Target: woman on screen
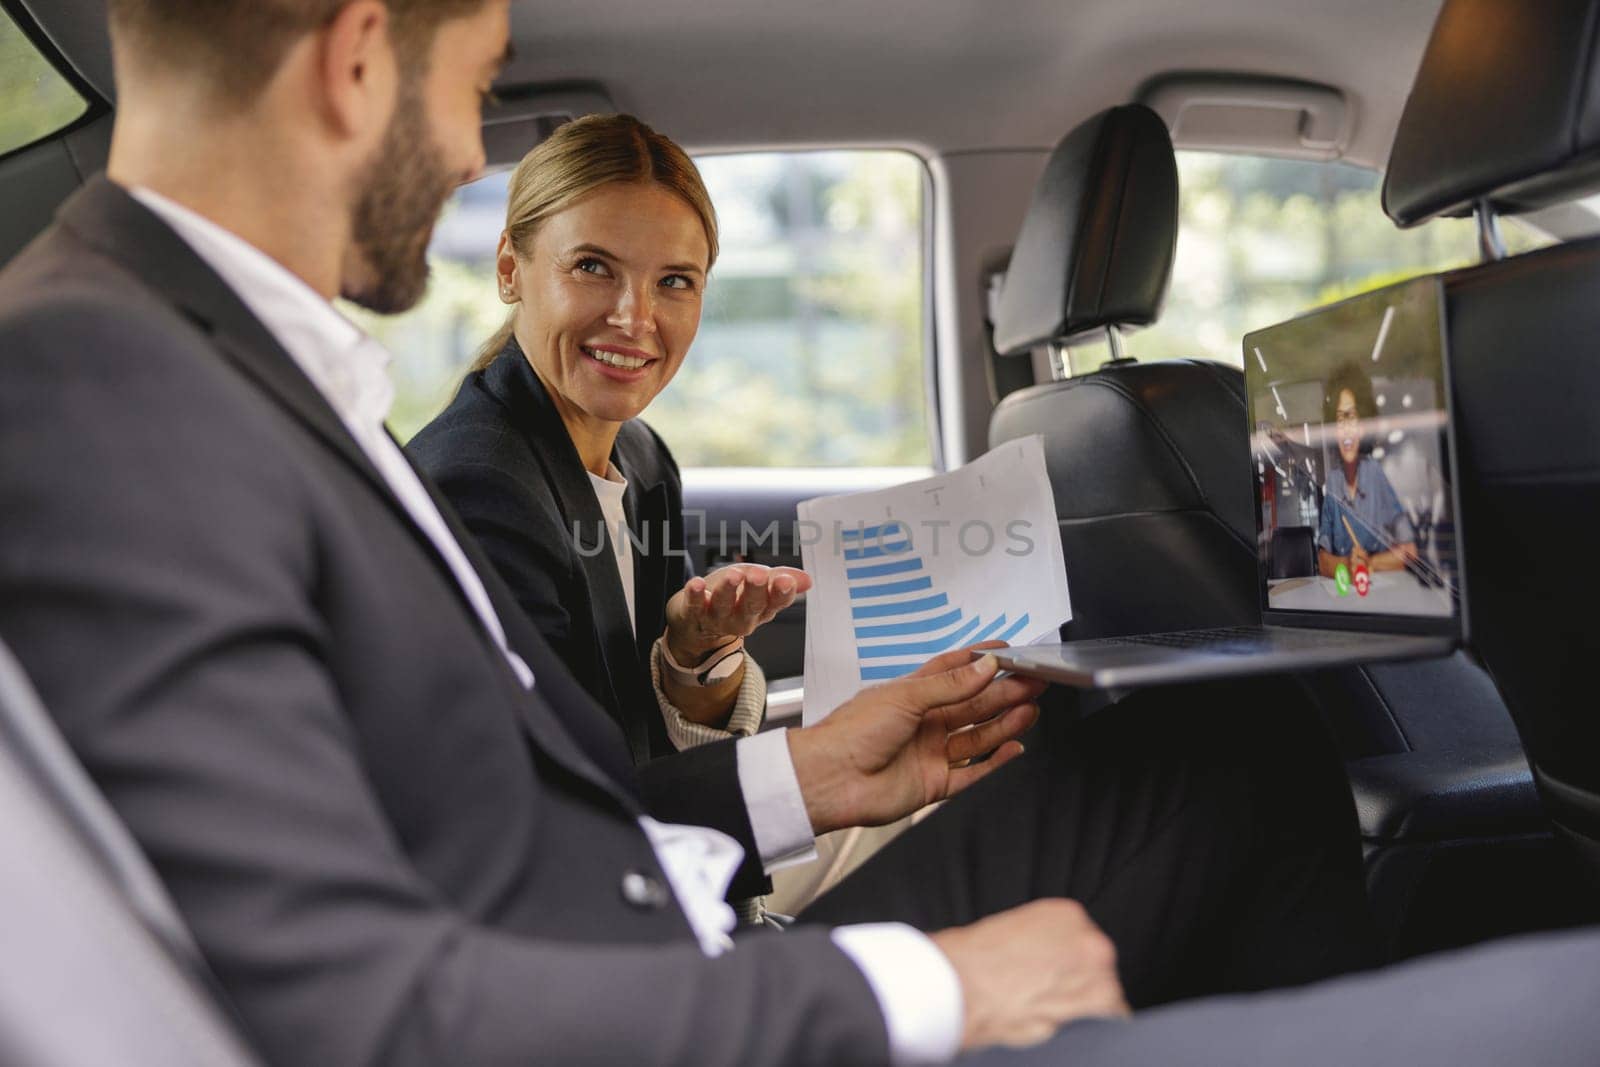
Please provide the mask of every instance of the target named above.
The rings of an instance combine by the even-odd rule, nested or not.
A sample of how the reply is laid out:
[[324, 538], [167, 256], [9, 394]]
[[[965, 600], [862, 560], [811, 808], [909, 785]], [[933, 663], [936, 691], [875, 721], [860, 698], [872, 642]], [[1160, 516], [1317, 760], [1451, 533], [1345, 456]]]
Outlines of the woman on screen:
[[1346, 362], [1335, 371], [1326, 389], [1325, 418], [1334, 425], [1338, 462], [1330, 465], [1326, 475], [1317, 543], [1319, 574], [1334, 579], [1342, 565], [1348, 577], [1362, 567], [1370, 572], [1401, 569], [1416, 558], [1416, 533], [1380, 463], [1370, 455], [1370, 441], [1364, 431], [1376, 417], [1377, 408], [1371, 380], [1356, 363]]

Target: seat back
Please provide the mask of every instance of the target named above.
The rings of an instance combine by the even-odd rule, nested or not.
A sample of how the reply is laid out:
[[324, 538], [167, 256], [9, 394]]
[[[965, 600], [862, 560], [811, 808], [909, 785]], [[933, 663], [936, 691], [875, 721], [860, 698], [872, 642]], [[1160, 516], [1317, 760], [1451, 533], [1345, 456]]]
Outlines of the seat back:
[[1243, 383], [1238, 370], [1203, 361], [1176, 360], [1150, 364], [1125, 363], [1072, 379], [1031, 387], [1014, 393], [998, 406], [991, 421], [991, 446], [1031, 433], [1042, 434], [1069, 573], [1074, 616], [1064, 632], [1068, 640], [1258, 622], [1256, 560], [1248, 484]]
[[[1089, 374], [1021, 389], [997, 404], [991, 423], [992, 445], [1029, 433], [1043, 434], [1075, 610], [1065, 636], [1081, 638], [1258, 622], [1256, 529], [1243, 376], [1237, 368], [1199, 361], [1113, 362]], [[1503, 705], [1476, 665], [1459, 655], [1446, 660], [1314, 672], [1298, 679], [1307, 701], [1321, 711], [1346, 759], [1368, 848], [1370, 886], [1389, 942], [1405, 950], [1424, 949], [1517, 929], [1543, 907], [1529, 902], [1521, 884], [1482, 922], [1479, 901], [1456, 893], [1457, 886], [1484, 887], [1482, 873], [1525, 861], [1507, 843], [1549, 841], [1527, 768]], [[1117, 108], [1076, 129], [1057, 147], [1035, 192], [995, 309], [996, 346], [1016, 359], [1040, 343], [1071, 342], [1109, 327], [1154, 322], [1167, 284], [1178, 225], [1175, 157], [1165, 128], [1140, 108]], [[1280, 530], [1268, 553], [1275, 574], [1314, 573], [1312, 530]]]
[[[1463, 557], [1472, 645], [1499, 688], [1522, 736], [1547, 811], [1576, 847], [1600, 886], [1600, 715], [1593, 710], [1593, 665], [1600, 662], [1600, 629], [1592, 613], [1600, 601], [1600, 574], [1588, 560], [1600, 512], [1600, 299], [1600, 242], [1586, 240], [1447, 275], [1446, 299], [1461, 492]], [[1486, 248], [1495, 251], [1494, 214], [1530, 210], [1600, 188], [1600, 22], [1598, 0], [1557, 0], [1532, 6], [1511, 0], [1448, 0], [1440, 14], [1399, 127], [1383, 192], [1386, 211], [1403, 226], [1479, 207]]]
[[5, 946], [0, 983], [0, 1064], [118, 1064], [124, 1067], [252, 1067], [258, 1062], [246, 1049], [212, 991], [205, 967], [177, 914], [142, 854], [66, 747], [10, 652], [0, 643], [0, 852], [11, 859], [0, 865], [0, 943]]
[[[1256, 571], [1243, 380], [1238, 369], [1193, 359], [1146, 364], [1118, 361], [1087, 375], [1017, 390], [999, 404], [991, 417], [990, 446], [1028, 434], [1042, 433], [1070, 576], [1074, 618], [1064, 632], [1069, 639], [1257, 622]], [[1102, 112], [1070, 132], [1055, 149], [1035, 190], [995, 307], [994, 342], [1002, 357], [1023, 358], [1039, 344], [1069, 344], [1108, 329], [1154, 323], [1167, 289], [1177, 237], [1178, 191], [1175, 154], [1165, 124], [1148, 108], [1132, 104]]]
[[1600, 393], [1600, 240], [1591, 240], [1469, 270], [1450, 278], [1446, 288], [1458, 433], [1465, 582], [1470, 604], [1471, 644], [1498, 686], [1523, 738], [1546, 809], [1559, 828], [1572, 838], [1595, 886], [1600, 886], [1600, 713], [1595, 707], [1593, 666], [1600, 662], [1600, 572], [1586, 559], [1600, 522], [1600, 425], [1594, 413]]
[[1311, 576], [1317, 574], [1317, 563], [1315, 541], [1315, 532], [1310, 526], [1285, 526], [1274, 529], [1268, 558], [1268, 578], [1276, 579]]

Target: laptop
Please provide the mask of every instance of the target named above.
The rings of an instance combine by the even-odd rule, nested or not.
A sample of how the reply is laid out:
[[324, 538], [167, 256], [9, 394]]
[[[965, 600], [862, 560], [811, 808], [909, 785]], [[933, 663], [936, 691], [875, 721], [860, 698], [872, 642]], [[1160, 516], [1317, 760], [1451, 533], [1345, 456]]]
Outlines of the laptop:
[[1466, 613], [1441, 281], [1427, 277], [1366, 293], [1246, 335], [1243, 342], [1258, 555], [1260, 626], [1140, 635], [1014, 648], [994, 653], [1008, 670], [1082, 688], [1120, 688], [1446, 655], [1466, 638]]

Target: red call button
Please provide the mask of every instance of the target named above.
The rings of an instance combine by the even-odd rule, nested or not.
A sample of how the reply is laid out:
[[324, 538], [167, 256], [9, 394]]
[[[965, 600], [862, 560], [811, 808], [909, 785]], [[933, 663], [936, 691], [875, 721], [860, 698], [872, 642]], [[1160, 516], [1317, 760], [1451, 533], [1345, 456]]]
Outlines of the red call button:
[[1370, 576], [1367, 566], [1359, 564], [1355, 567], [1354, 586], [1359, 596], [1363, 597], [1367, 596], [1370, 588]]

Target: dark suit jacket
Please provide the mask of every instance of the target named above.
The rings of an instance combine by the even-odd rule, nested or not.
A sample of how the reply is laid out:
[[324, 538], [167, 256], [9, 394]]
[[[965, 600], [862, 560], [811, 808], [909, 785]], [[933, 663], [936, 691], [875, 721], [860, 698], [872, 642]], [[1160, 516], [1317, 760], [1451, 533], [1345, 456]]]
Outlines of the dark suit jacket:
[[409, 443], [409, 451], [454, 507], [537, 628], [587, 690], [624, 730], [636, 763], [672, 753], [650, 677], [649, 648], [664, 629], [666, 601], [690, 576], [683, 545], [681, 480], [666, 444], [643, 422], [633, 419], [622, 426], [610, 458], [629, 483], [624, 502], [630, 529], [637, 535], [634, 550], [635, 619], [632, 626], [602, 513], [582, 461], [548, 393], [513, 338], [488, 369], [468, 375], [450, 405]]
[[159, 219], [102, 178], [65, 204], [55, 225], [0, 275], [0, 634], [17, 652], [77, 753], [154, 862], [250, 1032], [273, 1063], [291, 1065], [729, 1064], [875, 1061], [886, 1056], [886, 1037], [868, 985], [822, 931], [753, 937], [719, 961], [702, 957], [671, 900], [620, 891], [627, 871], [661, 877], [636, 815], [722, 824], [753, 851], [730, 744], [712, 745], [634, 773], [621, 735], [546, 647], [457, 523], [456, 537], [480, 571], [512, 644], [537, 675], [535, 691], [523, 690], [446, 567], [315, 388], [226, 285]]

